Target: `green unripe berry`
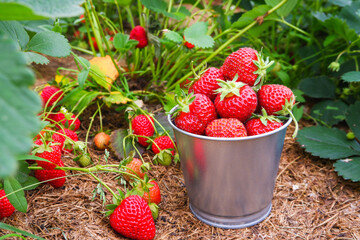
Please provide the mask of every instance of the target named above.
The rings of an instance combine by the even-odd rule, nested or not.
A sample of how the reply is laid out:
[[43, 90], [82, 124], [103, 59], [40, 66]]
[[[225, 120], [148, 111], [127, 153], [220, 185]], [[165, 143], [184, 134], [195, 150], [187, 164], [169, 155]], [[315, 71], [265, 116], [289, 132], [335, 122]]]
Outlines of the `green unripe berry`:
[[355, 138], [355, 134], [352, 132], [348, 132], [346, 135], [347, 139], [352, 140], [356, 139]]

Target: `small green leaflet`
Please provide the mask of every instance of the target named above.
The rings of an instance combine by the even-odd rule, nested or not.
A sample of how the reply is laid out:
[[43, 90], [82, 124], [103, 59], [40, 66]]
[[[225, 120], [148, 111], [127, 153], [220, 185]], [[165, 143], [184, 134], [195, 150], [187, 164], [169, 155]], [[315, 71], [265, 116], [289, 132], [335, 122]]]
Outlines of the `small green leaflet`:
[[18, 211], [26, 213], [27, 209], [27, 199], [26, 201], [24, 190], [23, 190], [21, 185], [16, 179], [12, 177], [9, 177], [4, 179], [4, 189], [7, 196], [10, 202]]
[[[299, 0], [288, 0], [285, 4], [276, 11], [280, 16], [285, 17], [291, 13], [291, 12], [295, 7], [298, 1]], [[266, 4], [271, 5], [269, 6], [273, 7], [280, 3], [282, 1], [280, 0], [265, 0]]]
[[183, 39], [179, 33], [169, 30], [167, 31], [166, 31], [164, 35], [166, 39], [167, 39], [173, 42], [177, 43], [181, 43], [183, 40]]
[[272, 8], [271, 7], [267, 5], [260, 5], [253, 8], [253, 9], [243, 14], [237, 21], [232, 24], [232, 27], [235, 28], [241, 29], [253, 22], [257, 17], [262, 16], [268, 11]]
[[351, 156], [360, 155], [360, 144], [355, 140], [348, 140], [346, 137], [346, 133], [336, 128], [329, 128], [321, 126], [313, 126], [299, 130], [297, 140], [305, 150], [315, 156], [318, 156], [322, 158], [327, 158], [333, 160], [342, 158], [346, 158]]
[[353, 157], [355, 158], [346, 159], [342, 159], [335, 162], [337, 163], [334, 163], [335, 171], [346, 180], [350, 180], [354, 182], [356, 182], [360, 181], [360, 157]]
[[184, 32], [185, 40], [199, 48], [209, 48], [213, 47], [214, 43], [214, 39], [211, 36], [207, 35], [208, 25], [206, 22], [198, 22], [188, 27], [190, 28], [186, 28]]
[[29, 36], [27, 32], [25, 30], [23, 26], [19, 22], [15, 21], [0, 21], [0, 32], [4, 32], [6, 34], [17, 43], [18, 43], [20, 48], [23, 49], [27, 46], [26, 45], [29, 41]]
[[190, 16], [191, 15], [189, 11], [183, 6], [182, 6], [178, 9], [176, 9], [172, 8], [169, 13], [168, 8], [168, 3], [162, 0], [141, 0], [141, 3], [147, 8], [157, 13], [160, 13], [168, 17], [173, 18], [180, 21], [186, 18], [186, 16]]
[[354, 71], [350, 71], [352, 72], [348, 72], [342, 75], [341, 78], [343, 80], [346, 82], [360, 82], [360, 72]]
[[356, 101], [354, 104], [350, 105], [346, 114], [346, 122], [351, 130], [355, 133], [355, 135], [359, 140], [360, 138], [360, 120], [359, 116], [360, 110], [360, 101]]

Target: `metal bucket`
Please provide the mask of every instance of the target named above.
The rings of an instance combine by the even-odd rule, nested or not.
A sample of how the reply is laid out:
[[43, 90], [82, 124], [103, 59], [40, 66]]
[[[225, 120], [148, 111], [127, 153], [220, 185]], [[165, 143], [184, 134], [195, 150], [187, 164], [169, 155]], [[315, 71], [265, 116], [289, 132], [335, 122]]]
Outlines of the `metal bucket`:
[[183, 131], [175, 126], [169, 113], [168, 120], [174, 131], [187, 191], [191, 211], [200, 220], [207, 224], [217, 227], [229, 229], [245, 228], [256, 224], [264, 220], [271, 213], [273, 193], [287, 126], [291, 123], [291, 118], [281, 127], [274, 131], [260, 135], [241, 138], [218, 138], [198, 135]]

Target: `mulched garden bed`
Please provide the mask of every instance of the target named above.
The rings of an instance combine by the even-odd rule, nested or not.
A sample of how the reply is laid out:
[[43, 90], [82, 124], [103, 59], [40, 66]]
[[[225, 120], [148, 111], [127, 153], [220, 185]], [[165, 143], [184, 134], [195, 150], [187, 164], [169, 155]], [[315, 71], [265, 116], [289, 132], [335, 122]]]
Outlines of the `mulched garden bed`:
[[[159, 218], [155, 221], [156, 227], [156, 239], [360, 239], [360, 185], [343, 179], [334, 172], [331, 161], [319, 159], [308, 154], [291, 137], [294, 128], [291, 124], [287, 132], [274, 192], [273, 207], [270, 216], [256, 226], [234, 230], [227, 230], [209, 226], [201, 222], [190, 212], [189, 203], [181, 170], [179, 164], [168, 166], [153, 166], [149, 174], [158, 181], [162, 194], [162, 200], [159, 211]], [[67, 178], [65, 185], [59, 189], [54, 189], [48, 185], [43, 185], [34, 190], [25, 192], [30, 206], [27, 213], [16, 212], [10, 217], [2, 221], [6, 223], [48, 239], [125, 239], [110, 227], [109, 220], [104, 214], [105, 208], [97, 195], [92, 201], [92, 192], [99, 183], [91, 177], [77, 172], [72, 172], [73, 176]], [[104, 109], [103, 114], [105, 118], [103, 122], [105, 128], [113, 130], [124, 127], [125, 121], [122, 115], [114, 111]], [[96, 175], [103, 180], [113, 189], [120, 188], [119, 180], [115, 174], [107, 173], [100, 173]], [[89, 148], [94, 164], [106, 164], [103, 151], [96, 150], [92, 145], [92, 139], [89, 139]], [[92, 109], [90, 108], [81, 116], [82, 126], [79, 135], [80, 140], [84, 140]], [[71, 155], [63, 155], [64, 166], [77, 166]], [[111, 153], [107, 163], [118, 163], [119, 159]], [[97, 117], [94, 122], [91, 133], [99, 130], [99, 121]], [[145, 161], [151, 161], [151, 152], [145, 152], [144, 157]], [[39, 78], [39, 82], [43, 83], [53, 72]], [[111, 194], [106, 194], [107, 204], [111, 202]], [[10, 232], [0, 230], [0, 236]], [[310, 124], [302, 121], [299, 126]]]

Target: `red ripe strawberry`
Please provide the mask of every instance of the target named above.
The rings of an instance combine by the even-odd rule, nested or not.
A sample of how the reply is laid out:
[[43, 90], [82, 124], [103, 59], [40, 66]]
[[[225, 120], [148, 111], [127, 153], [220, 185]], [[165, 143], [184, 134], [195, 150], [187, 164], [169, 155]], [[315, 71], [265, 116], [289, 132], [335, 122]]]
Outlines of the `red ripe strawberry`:
[[185, 36], [183, 36], [183, 38], [185, 41], [184, 44], [184, 46], [188, 48], [189, 49], [191, 49], [195, 47], [194, 45], [185, 40], [185, 38]]
[[80, 17], [81, 22], [84, 23], [85, 23], [85, 18], [84, 14], [81, 14]]
[[3, 218], [11, 216], [15, 210], [15, 209], [6, 196], [6, 195], [4, 190], [0, 190], [0, 219]]
[[263, 85], [258, 92], [258, 98], [260, 107], [264, 108], [269, 115], [287, 115], [292, 108], [295, 103], [295, 97], [292, 91], [287, 87], [282, 85], [274, 84], [268, 85]]
[[130, 32], [130, 39], [137, 40], [139, 43], [135, 46], [138, 48], [143, 48], [147, 46], [148, 44], [147, 34], [144, 28], [143, 27], [138, 25], [139, 26], [135, 26]]
[[[134, 135], [138, 135], [150, 137], [153, 136], [155, 130], [154, 127], [154, 119], [150, 116], [141, 114], [132, 119], [131, 123]], [[138, 137], [138, 140], [139, 144], [145, 147], [147, 147], [149, 144], [150, 143], [146, 141], [149, 139], [142, 137]]]
[[137, 195], [130, 195], [123, 200], [110, 216], [110, 224], [113, 229], [122, 235], [128, 238], [142, 240], [150, 240], [154, 238], [156, 233], [155, 223], [154, 222], [150, 208], [144, 199]]
[[217, 90], [218, 94], [216, 98], [214, 103], [217, 111], [220, 116], [224, 118], [238, 118], [241, 122], [245, 122], [255, 111], [257, 106], [257, 97], [255, 92], [252, 88], [245, 84], [241, 82], [237, 82], [235, 77], [234, 80], [226, 82], [221, 80], [219, 84], [222, 87]]
[[[59, 112], [48, 117], [55, 121], [54, 122], [62, 124], [62, 126], [66, 128], [71, 129], [74, 131], [78, 130], [81, 124], [79, 119], [74, 114], [70, 113], [66, 113], [66, 115], [63, 113]], [[55, 125], [59, 128], [61, 128], [59, 124]]]
[[224, 137], [228, 138], [237, 137], [243, 137], [247, 136], [247, 133], [245, 127], [242, 122], [235, 118], [219, 118], [221, 119], [216, 119], [209, 123], [207, 127], [206, 128], [206, 134], [207, 136], [216, 137]]
[[258, 118], [253, 118], [255, 119], [251, 119], [245, 123], [245, 126], [247, 130], [248, 136], [257, 135], [272, 131], [283, 126], [283, 124], [280, 120], [280, 122], [273, 120], [268, 120], [270, 119], [265, 120], [265, 124]]
[[232, 80], [238, 74], [238, 80], [251, 86], [257, 85], [257, 83], [264, 79], [266, 73], [266, 69], [273, 64], [273, 61], [269, 62], [269, 60], [264, 61], [257, 51], [251, 48], [244, 47], [230, 54], [225, 60], [221, 68], [225, 79], [228, 80]]
[[109, 145], [110, 141], [110, 136], [104, 132], [100, 132], [96, 134], [94, 138], [94, 142], [97, 149], [101, 150], [105, 150], [108, 145]]
[[[73, 142], [77, 142], [78, 141], [78, 137], [77, 134], [73, 131], [69, 129], [64, 128], [57, 131], [53, 134], [53, 138], [54, 142], [60, 143], [61, 150], [64, 152], [71, 153], [73, 150]], [[66, 135], [68, 138], [72, 139], [71, 140], [69, 140], [64, 136], [62, 135]], [[61, 134], [56, 134], [59, 133]]]
[[46, 86], [42, 91], [40, 95], [41, 95], [42, 101], [43, 103], [43, 107], [47, 106], [48, 107], [52, 106], [54, 103], [60, 101], [63, 97], [63, 91], [53, 86]]
[[[145, 191], [144, 190], [144, 194], [142, 197], [147, 203], [151, 203], [160, 204], [161, 200], [161, 196], [160, 189], [156, 181], [150, 181], [148, 184], [148, 188], [149, 192]], [[141, 186], [140, 187], [141, 189]]]
[[[145, 173], [141, 171], [141, 167], [143, 163], [140, 159], [136, 158], [132, 158], [132, 160], [127, 164], [126, 165], [126, 172], [130, 173], [131, 174], [136, 175], [142, 179], [144, 178], [145, 174]], [[123, 177], [128, 181], [130, 181], [132, 177], [129, 175], [124, 174]]]
[[199, 135], [204, 134], [206, 126], [209, 122], [217, 118], [217, 114], [213, 103], [210, 98], [203, 94], [191, 94], [184, 99], [183, 98], [183, 102], [178, 101], [179, 107], [179, 112], [176, 113], [175, 121], [175, 125], [179, 128], [185, 131]]
[[152, 151], [156, 154], [160, 153], [161, 150], [170, 149], [173, 156], [175, 152], [174, 149], [174, 144], [170, 137], [168, 136], [160, 136], [156, 138], [155, 138], [153, 143], [152, 146]]
[[216, 94], [215, 90], [219, 88], [218, 82], [217, 79], [224, 80], [221, 70], [214, 67], [210, 67], [212, 68], [207, 69], [194, 84], [190, 87], [189, 92], [200, 93], [201, 93], [207, 96], [212, 100], [214, 100], [216, 96]]
[[98, 50], [98, 45], [95, 37], [93, 37], [95, 36], [91, 37], [91, 40], [89, 39], [88, 43], [91, 47], [91, 41], [93, 45], [93, 46], [96, 51]]
[[[48, 182], [51, 186], [55, 188], [59, 188], [63, 186], [66, 180], [65, 175], [66, 177], [66, 174], [64, 170], [56, 169], [52, 170], [35, 170], [35, 176], [40, 182], [44, 181], [49, 181]], [[64, 165], [62, 161], [61, 162], [59, 166], [63, 167]], [[47, 180], [52, 180], [50, 181]]]
[[35, 156], [43, 158], [51, 162], [36, 160], [37, 164], [43, 168], [49, 170], [53, 169], [59, 165], [61, 161], [61, 150], [60, 146], [50, 142], [45, 143], [44, 145], [41, 139], [39, 139], [34, 142], [34, 144], [39, 145], [32, 152], [36, 155]]

